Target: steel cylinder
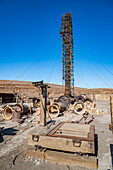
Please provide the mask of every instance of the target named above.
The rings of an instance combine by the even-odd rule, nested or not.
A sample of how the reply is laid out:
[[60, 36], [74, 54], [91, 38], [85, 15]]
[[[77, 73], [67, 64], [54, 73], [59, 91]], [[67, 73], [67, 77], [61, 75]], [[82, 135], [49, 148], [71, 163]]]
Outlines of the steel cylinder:
[[12, 118], [13, 122], [17, 122], [21, 121], [22, 117], [22, 114], [19, 112], [15, 112], [15, 110], [12, 114]]
[[73, 104], [74, 100], [73, 98], [67, 95], [63, 96], [61, 96], [58, 98], [58, 102], [61, 102], [65, 104], [65, 105], [69, 103]]
[[29, 109], [28, 105], [22, 104], [23, 105], [19, 104], [16, 104], [13, 108], [13, 110], [21, 114], [23, 114], [27, 113]]
[[[12, 118], [13, 117], [17, 117], [15, 116], [20, 117], [22, 116], [18, 116], [20, 115], [18, 114], [22, 115], [28, 112], [29, 110], [28, 106], [23, 104], [24, 105], [17, 104], [11, 107], [12, 106], [6, 106], [3, 111], [3, 116], [5, 120], [11, 120]], [[16, 115], [17, 113], [18, 115]]]
[[74, 108], [74, 112], [77, 114], [84, 114], [85, 112], [85, 108], [83, 103], [81, 102], [77, 102], [79, 103], [75, 103]]
[[67, 111], [69, 109], [69, 105], [72, 104], [74, 104], [74, 98], [71, 97], [67, 95], [63, 96], [61, 96], [58, 98], [58, 102], [60, 102], [64, 104], [66, 108]]
[[10, 106], [6, 106], [3, 110], [3, 118], [6, 120], [11, 120], [12, 119], [12, 115], [14, 111]]
[[29, 109], [28, 105], [22, 104], [24, 105], [21, 105], [22, 110], [21, 114], [26, 114], [29, 110]]
[[89, 101], [91, 101], [91, 99], [87, 96], [83, 94], [76, 96], [75, 99], [76, 102], [84, 102], [88, 100]]
[[84, 102], [85, 100], [83, 96], [81, 95], [77, 96], [75, 98], [76, 103], [77, 102]]
[[57, 102], [53, 103], [53, 104], [49, 106], [48, 111], [49, 111], [49, 115], [51, 118], [55, 118], [58, 117], [61, 112], [66, 110], [66, 108], [64, 104], [60, 102], [56, 103]]

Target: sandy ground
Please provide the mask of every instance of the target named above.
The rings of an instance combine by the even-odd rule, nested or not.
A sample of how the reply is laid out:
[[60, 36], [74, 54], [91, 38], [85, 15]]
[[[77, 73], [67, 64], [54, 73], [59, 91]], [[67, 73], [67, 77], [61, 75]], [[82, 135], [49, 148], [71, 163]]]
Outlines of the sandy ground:
[[[3, 135], [3, 139], [1, 136], [0, 141], [1, 139], [0, 146], [0, 170], [28, 170], [50, 170], [78, 170], [86, 170], [87, 168], [78, 167], [56, 163], [48, 162], [50, 161], [45, 161], [30, 157], [26, 157], [25, 154], [26, 149], [30, 147], [27, 144], [27, 134], [38, 125], [33, 126], [35, 125], [34, 124], [32, 117], [28, 119], [28, 120], [21, 124], [13, 123], [10, 121], [7, 122], [2, 120], [2, 118], [1, 117], [0, 126], [1, 126], [7, 127], [2, 131]], [[95, 125], [95, 137], [97, 138], [98, 142], [97, 152], [98, 154], [98, 169], [101, 170], [112, 170], [113, 168], [113, 135], [109, 129], [109, 125], [111, 122], [110, 118], [110, 114], [103, 114], [105, 115], [101, 115], [95, 116], [94, 120], [91, 124]], [[57, 118], [59, 121], [62, 120], [72, 117], [71, 113], [70, 115], [64, 117], [64, 116]], [[39, 117], [37, 117], [37, 120], [39, 120]]]

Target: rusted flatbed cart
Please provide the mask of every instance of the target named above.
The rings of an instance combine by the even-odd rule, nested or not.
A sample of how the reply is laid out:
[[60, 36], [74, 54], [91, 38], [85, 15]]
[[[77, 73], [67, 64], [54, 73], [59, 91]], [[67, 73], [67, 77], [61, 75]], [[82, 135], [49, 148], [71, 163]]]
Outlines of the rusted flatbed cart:
[[[37, 146], [38, 149], [40, 145], [43, 151], [43, 147], [44, 149], [45, 147], [46, 151], [40, 153], [40, 152], [39, 148], [37, 151], [29, 150], [26, 151], [27, 156], [31, 156], [38, 157], [42, 156], [42, 160], [44, 155], [45, 155], [45, 159], [54, 161], [62, 163], [69, 163], [69, 159], [74, 165], [86, 167], [95, 168], [97, 167], [97, 159], [93, 155], [93, 159], [92, 157], [76, 156], [76, 152], [77, 153], [84, 155], [89, 154], [94, 155], [95, 153], [95, 143], [94, 139], [95, 127], [92, 125], [81, 124], [71, 123], [61, 122], [56, 125], [55, 125], [50, 129], [48, 130], [46, 126], [42, 128], [41, 126], [38, 127], [29, 133], [28, 138], [28, 145]], [[83, 161], [82, 164], [80, 162]], [[81, 157], [81, 161], [80, 160]]]

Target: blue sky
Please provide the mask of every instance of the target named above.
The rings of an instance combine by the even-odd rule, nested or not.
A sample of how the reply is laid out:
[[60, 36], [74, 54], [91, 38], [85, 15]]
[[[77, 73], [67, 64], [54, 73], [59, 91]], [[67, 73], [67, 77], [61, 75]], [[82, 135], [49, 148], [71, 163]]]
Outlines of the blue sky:
[[102, 87], [103, 88], [113, 88], [113, 0], [53, 0], [12, 0], [0, 0], [0, 79], [5, 80], [10, 80], [35, 81], [44, 80], [44, 82], [62, 84], [62, 39], [59, 33], [61, 26], [61, 14], [71, 12], [72, 18], [73, 28], [74, 50], [74, 61], [75, 86], [81, 87], [94, 88]]

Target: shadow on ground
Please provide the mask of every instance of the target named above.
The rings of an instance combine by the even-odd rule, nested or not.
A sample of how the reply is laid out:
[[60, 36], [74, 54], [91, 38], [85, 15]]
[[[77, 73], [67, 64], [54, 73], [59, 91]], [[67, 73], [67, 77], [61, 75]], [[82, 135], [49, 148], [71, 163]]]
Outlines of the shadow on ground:
[[0, 142], [3, 142], [4, 141], [3, 136], [5, 135], [9, 135], [13, 136], [16, 135], [16, 134], [18, 130], [17, 130], [13, 128], [7, 128], [9, 129], [4, 129], [0, 131]]
[[113, 144], [110, 144], [110, 149], [111, 155], [112, 167], [113, 169]]

